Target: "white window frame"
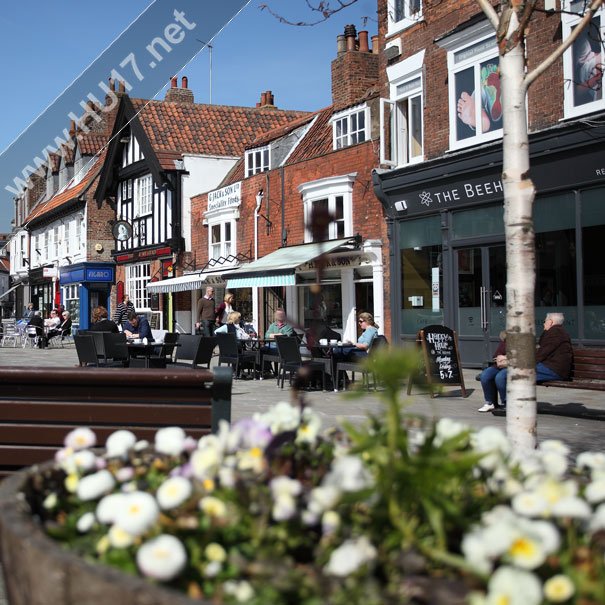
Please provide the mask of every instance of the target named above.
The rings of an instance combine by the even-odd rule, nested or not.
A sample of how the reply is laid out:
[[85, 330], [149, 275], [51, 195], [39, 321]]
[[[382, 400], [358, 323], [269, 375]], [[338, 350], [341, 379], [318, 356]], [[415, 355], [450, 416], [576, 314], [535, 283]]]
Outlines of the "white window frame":
[[403, 15], [396, 15], [396, 10], [397, 0], [387, 0], [387, 31], [386, 36], [389, 37], [406, 29], [423, 20], [423, 0], [419, 0], [419, 10], [415, 12], [411, 12], [411, 5], [410, 0], [403, 0]]
[[253, 175], [268, 171], [271, 169], [271, 152], [270, 145], [248, 150], [245, 153], [245, 159], [246, 177], [253, 176]]
[[58, 260], [61, 255], [61, 244], [60, 225], [55, 225], [52, 230], [53, 230], [53, 258]]
[[42, 236], [43, 242], [42, 254], [41, 259], [45, 262], [49, 259], [50, 239], [50, 234], [48, 230], [44, 232]]
[[[424, 57], [425, 51], [423, 50], [386, 69], [390, 85], [390, 99], [380, 99], [380, 163], [386, 165], [394, 167], [418, 163], [424, 161]], [[420, 108], [421, 152], [417, 155], [411, 155], [412, 143], [411, 136], [413, 129], [409, 127], [410, 120], [411, 102], [415, 99], [419, 99]], [[387, 158], [386, 119], [387, 112], [390, 116], [390, 154]], [[407, 104], [407, 115], [402, 106]]]
[[[237, 220], [239, 217], [239, 208], [229, 208], [221, 210], [206, 213], [208, 230], [208, 258], [216, 260], [221, 257], [226, 258], [231, 255], [235, 257], [237, 253]], [[220, 231], [219, 242], [215, 243], [212, 242], [212, 235], [214, 227], [218, 227]], [[225, 232], [227, 224], [230, 224], [230, 232], [231, 240], [226, 240]], [[234, 260], [225, 262], [222, 266], [228, 266], [237, 262]]]
[[[333, 115], [330, 121], [333, 129], [333, 150], [343, 149], [347, 147], [365, 142], [371, 139], [370, 122], [370, 110], [366, 103], [359, 105], [337, 113]], [[347, 132], [343, 134], [337, 132], [339, 122], [344, 122], [347, 126]], [[364, 125], [361, 130], [358, 126], [359, 120], [358, 115], [363, 115], [364, 119]], [[363, 138], [362, 142], [359, 139], [359, 133], [363, 133]], [[351, 139], [356, 136], [356, 141]]]
[[[353, 237], [353, 211], [352, 207], [353, 187], [357, 173], [352, 173], [346, 175], [329, 177], [301, 184], [298, 189], [302, 197], [304, 208], [305, 234], [305, 243], [312, 242], [313, 238], [310, 228], [313, 203], [328, 198], [328, 209], [332, 214], [338, 197], [343, 197], [344, 237]], [[336, 239], [336, 224], [333, 220], [328, 229], [328, 240]]]
[[150, 296], [146, 287], [151, 278], [151, 263], [148, 262], [144, 263], [139, 263], [126, 266], [125, 291], [129, 293], [130, 298], [137, 312], [150, 310]]
[[[440, 45], [448, 50], [447, 60], [448, 64], [448, 104], [450, 132], [450, 150], [462, 149], [502, 138], [502, 127], [496, 129], [478, 133], [461, 140], [457, 140], [457, 105], [458, 99], [456, 93], [456, 75], [468, 69], [473, 68], [475, 90], [480, 88], [480, 64], [494, 58], [499, 58], [495, 35], [491, 28], [486, 35], [484, 30], [485, 26], [483, 22], [476, 28], [471, 28], [464, 34], [448, 42], [441, 41]], [[472, 52], [473, 47], [480, 48], [485, 45], [485, 50], [476, 51], [476, 54], [470, 54], [468, 58], [463, 58], [464, 51]], [[480, 110], [476, 107], [476, 116], [480, 117]]]
[[135, 218], [152, 214], [153, 210], [153, 183], [152, 176], [149, 174], [135, 180], [134, 189], [134, 198]]
[[[564, 98], [564, 119], [582, 116], [605, 108], [605, 94], [603, 90], [603, 78], [599, 91], [601, 98], [578, 105], [574, 105], [574, 77], [573, 58], [574, 44], [566, 50], [563, 56]], [[581, 14], [568, 14], [574, 12], [574, 4], [581, 10], [585, 4], [579, 0], [565, 0], [563, 8], [565, 12], [561, 15], [563, 40], [567, 39], [581, 18]], [[602, 6], [593, 17], [600, 19], [599, 34], [600, 41], [605, 39], [605, 10]], [[600, 46], [601, 54], [600, 65], [605, 64], [605, 50], [601, 41]], [[584, 34], [579, 36], [582, 38]]]

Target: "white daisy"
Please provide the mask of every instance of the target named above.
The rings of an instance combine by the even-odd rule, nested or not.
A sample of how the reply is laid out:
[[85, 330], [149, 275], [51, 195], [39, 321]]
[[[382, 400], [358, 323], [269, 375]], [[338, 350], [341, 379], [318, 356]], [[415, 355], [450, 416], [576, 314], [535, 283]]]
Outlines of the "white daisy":
[[141, 572], [146, 576], [154, 578], [163, 581], [169, 581], [176, 577], [182, 570], [185, 566], [187, 559], [187, 555], [183, 545], [176, 537], [169, 535], [163, 534], [142, 545], [138, 551], [136, 556], [137, 564]]
[[102, 470], [93, 474], [83, 477], [79, 482], [77, 486], [77, 495], [80, 500], [84, 501], [95, 500], [111, 491], [115, 485], [115, 481], [111, 473], [106, 470]]
[[119, 430], [112, 433], [108, 438], [106, 442], [106, 456], [110, 458], [118, 457], [121, 458], [126, 458], [129, 450], [134, 447], [136, 441], [136, 437], [132, 432], [125, 430]]
[[363, 565], [375, 559], [377, 552], [375, 548], [370, 542], [367, 537], [363, 536], [359, 538], [348, 540], [332, 552], [325, 570], [328, 574], [340, 577], [345, 577], [350, 575]]
[[144, 492], [139, 491], [124, 495], [124, 505], [117, 513], [114, 523], [125, 531], [135, 536], [141, 535], [155, 523], [159, 515], [159, 510], [158, 505], [154, 497]]
[[155, 448], [157, 452], [171, 456], [177, 456], [181, 454], [185, 447], [186, 435], [183, 429], [179, 427], [168, 427], [157, 430], [155, 437]]
[[161, 509], [166, 510], [172, 509], [177, 507], [187, 500], [191, 496], [193, 489], [191, 482], [187, 479], [179, 476], [175, 476], [164, 481], [157, 491], [156, 496], [158, 502]]
[[121, 493], [113, 493], [115, 494], [110, 494], [101, 499], [97, 506], [95, 513], [97, 520], [101, 523], [108, 525], [114, 523], [118, 513], [120, 511], [124, 508], [126, 500], [126, 495]]
[[488, 593], [486, 601], [487, 605], [498, 605], [506, 603], [506, 605], [539, 605], [542, 601], [542, 588], [540, 582], [534, 574], [523, 570], [519, 570], [508, 566], [504, 566], [497, 569], [490, 579], [488, 585]]
[[575, 592], [575, 587], [572, 581], [567, 575], [559, 574], [548, 579], [544, 584], [544, 596], [551, 602], [556, 603], [560, 603], [568, 601], [572, 597]]
[[81, 427], [75, 429], [68, 433], [64, 440], [64, 446], [73, 450], [79, 450], [93, 447], [96, 443], [96, 434], [89, 428], [85, 427]]

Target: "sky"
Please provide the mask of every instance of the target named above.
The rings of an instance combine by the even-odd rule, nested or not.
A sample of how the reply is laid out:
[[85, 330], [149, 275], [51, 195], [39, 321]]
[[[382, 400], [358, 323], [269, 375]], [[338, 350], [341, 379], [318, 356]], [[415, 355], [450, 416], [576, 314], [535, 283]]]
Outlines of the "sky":
[[[362, 0], [321, 24], [311, 27], [294, 27], [283, 24], [259, 7], [261, 3], [269, 4], [274, 11], [296, 21], [312, 21], [317, 17], [306, 8], [305, 0], [252, 0], [216, 36], [212, 43], [212, 103], [254, 107], [262, 91], [272, 90], [277, 106], [284, 109], [313, 110], [328, 106], [331, 101], [330, 65], [336, 54], [336, 36], [344, 31], [344, 26], [350, 22], [359, 29], [367, 29], [371, 36], [377, 33], [376, 0]], [[0, 57], [0, 79], [4, 93], [0, 97], [0, 152], [4, 152], [61, 93], [144, 11], [154, 3], [150, 0], [104, 0], [102, 7], [88, 0], [56, 0], [51, 3], [34, 0], [34, 3], [5, 3], [0, 14]], [[187, 76], [197, 102], [209, 103], [210, 85], [210, 52], [207, 47], [179, 74]], [[13, 212], [10, 194], [4, 191], [0, 196], [0, 232], [9, 231]], [[70, 125], [66, 117], [65, 124], [57, 124], [57, 134]], [[211, 7], [215, 0], [206, 0]]]

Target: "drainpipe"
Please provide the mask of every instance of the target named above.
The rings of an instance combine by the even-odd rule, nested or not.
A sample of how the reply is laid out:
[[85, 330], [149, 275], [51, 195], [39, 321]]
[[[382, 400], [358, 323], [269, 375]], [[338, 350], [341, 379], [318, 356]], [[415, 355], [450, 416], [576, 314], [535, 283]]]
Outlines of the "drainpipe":
[[258, 220], [260, 208], [261, 207], [264, 195], [262, 188], [256, 196], [256, 206], [254, 212], [254, 259], [257, 260], [258, 258]]
[[283, 164], [280, 168], [281, 184], [281, 237], [282, 247], [286, 246], [287, 242], [287, 234], [285, 224], [285, 182], [284, 167]]

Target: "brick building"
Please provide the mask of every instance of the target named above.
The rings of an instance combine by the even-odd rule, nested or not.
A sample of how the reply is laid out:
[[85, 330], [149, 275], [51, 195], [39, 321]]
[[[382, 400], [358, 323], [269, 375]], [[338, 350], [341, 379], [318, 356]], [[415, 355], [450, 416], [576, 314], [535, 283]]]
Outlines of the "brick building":
[[[382, 330], [390, 331], [389, 313], [385, 311], [385, 290], [388, 298], [388, 250], [382, 247], [386, 237], [384, 213], [372, 190], [371, 171], [378, 163], [379, 107], [378, 72], [379, 56], [369, 48], [367, 32], [357, 34], [353, 26], [347, 26], [344, 35], [338, 37], [338, 55], [332, 63], [333, 105], [265, 134], [246, 147], [245, 153], [217, 189], [195, 196], [192, 201], [192, 235], [196, 261], [195, 270], [180, 278], [152, 285], [160, 291], [189, 290], [193, 303], [199, 298], [205, 285], [212, 284], [219, 300], [227, 289], [235, 294], [234, 307], [262, 333], [272, 320], [275, 308], [284, 306], [291, 321], [305, 329], [316, 319], [324, 320], [345, 339], [357, 340], [356, 314], [364, 310], [373, 313]], [[316, 227], [324, 219], [324, 229]]]
[[116, 264], [116, 282], [115, 295], [119, 300], [125, 292], [129, 295], [137, 311], [151, 316], [152, 327], [190, 331], [193, 325], [190, 299], [186, 297], [177, 297], [154, 290], [152, 283], [177, 276], [195, 266], [196, 256], [192, 249], [191, 198], [196, 193], [216, 187], [241, 156], [245, 146], [261, 134], [303, 116], [305, 112], [280, 110], [275, 106], [271, 92], [263, 93], [261, 102], [255, 107], [240, 107], [197, 104], [184, 76], [179, 89], [176, 76], [162, 101], [135, 99], [122, 95], [114, 128], [95, 196], [100, 207], [111, 208], [115, 240], [111, 254]]
[[[391, 248], [391, 285], [392, 339], [413, 340], [418, 330], [429, 324], [444, 324], [458, 331], [463, 364], [478, 366], [490, 358], [501, 330], [505, 328], [506, 302], [506, 260], [504, 242], [502, 171], [502, 119], [498, 57], [494, 32], [475, 0], [452, 0], [444, 2], [378, 0], [382, 87], [382, 142], [380, 168], [374, 174], [374, 188], [387, 213]], [[605, 101], [601, 85], [603, 9], [560, 60], [531, 85], [528, 97], [531, 175], [538, 191], [534, 209], [537, 260], [536, 305], [541, 307], [535, 318], [540, 323], [547, 311], [563, 311], [566, 316], [566, 327], [576, 343], [605, 344], [605, 272], [596, 252], [598, 243], [605, 235], [605, 174], [603, 159]], [[535, 12], [527, 36], [527, 57], [529, 70], [550, 54], [577, 23], [580, 3], [572, 3], [567, 14]]]

